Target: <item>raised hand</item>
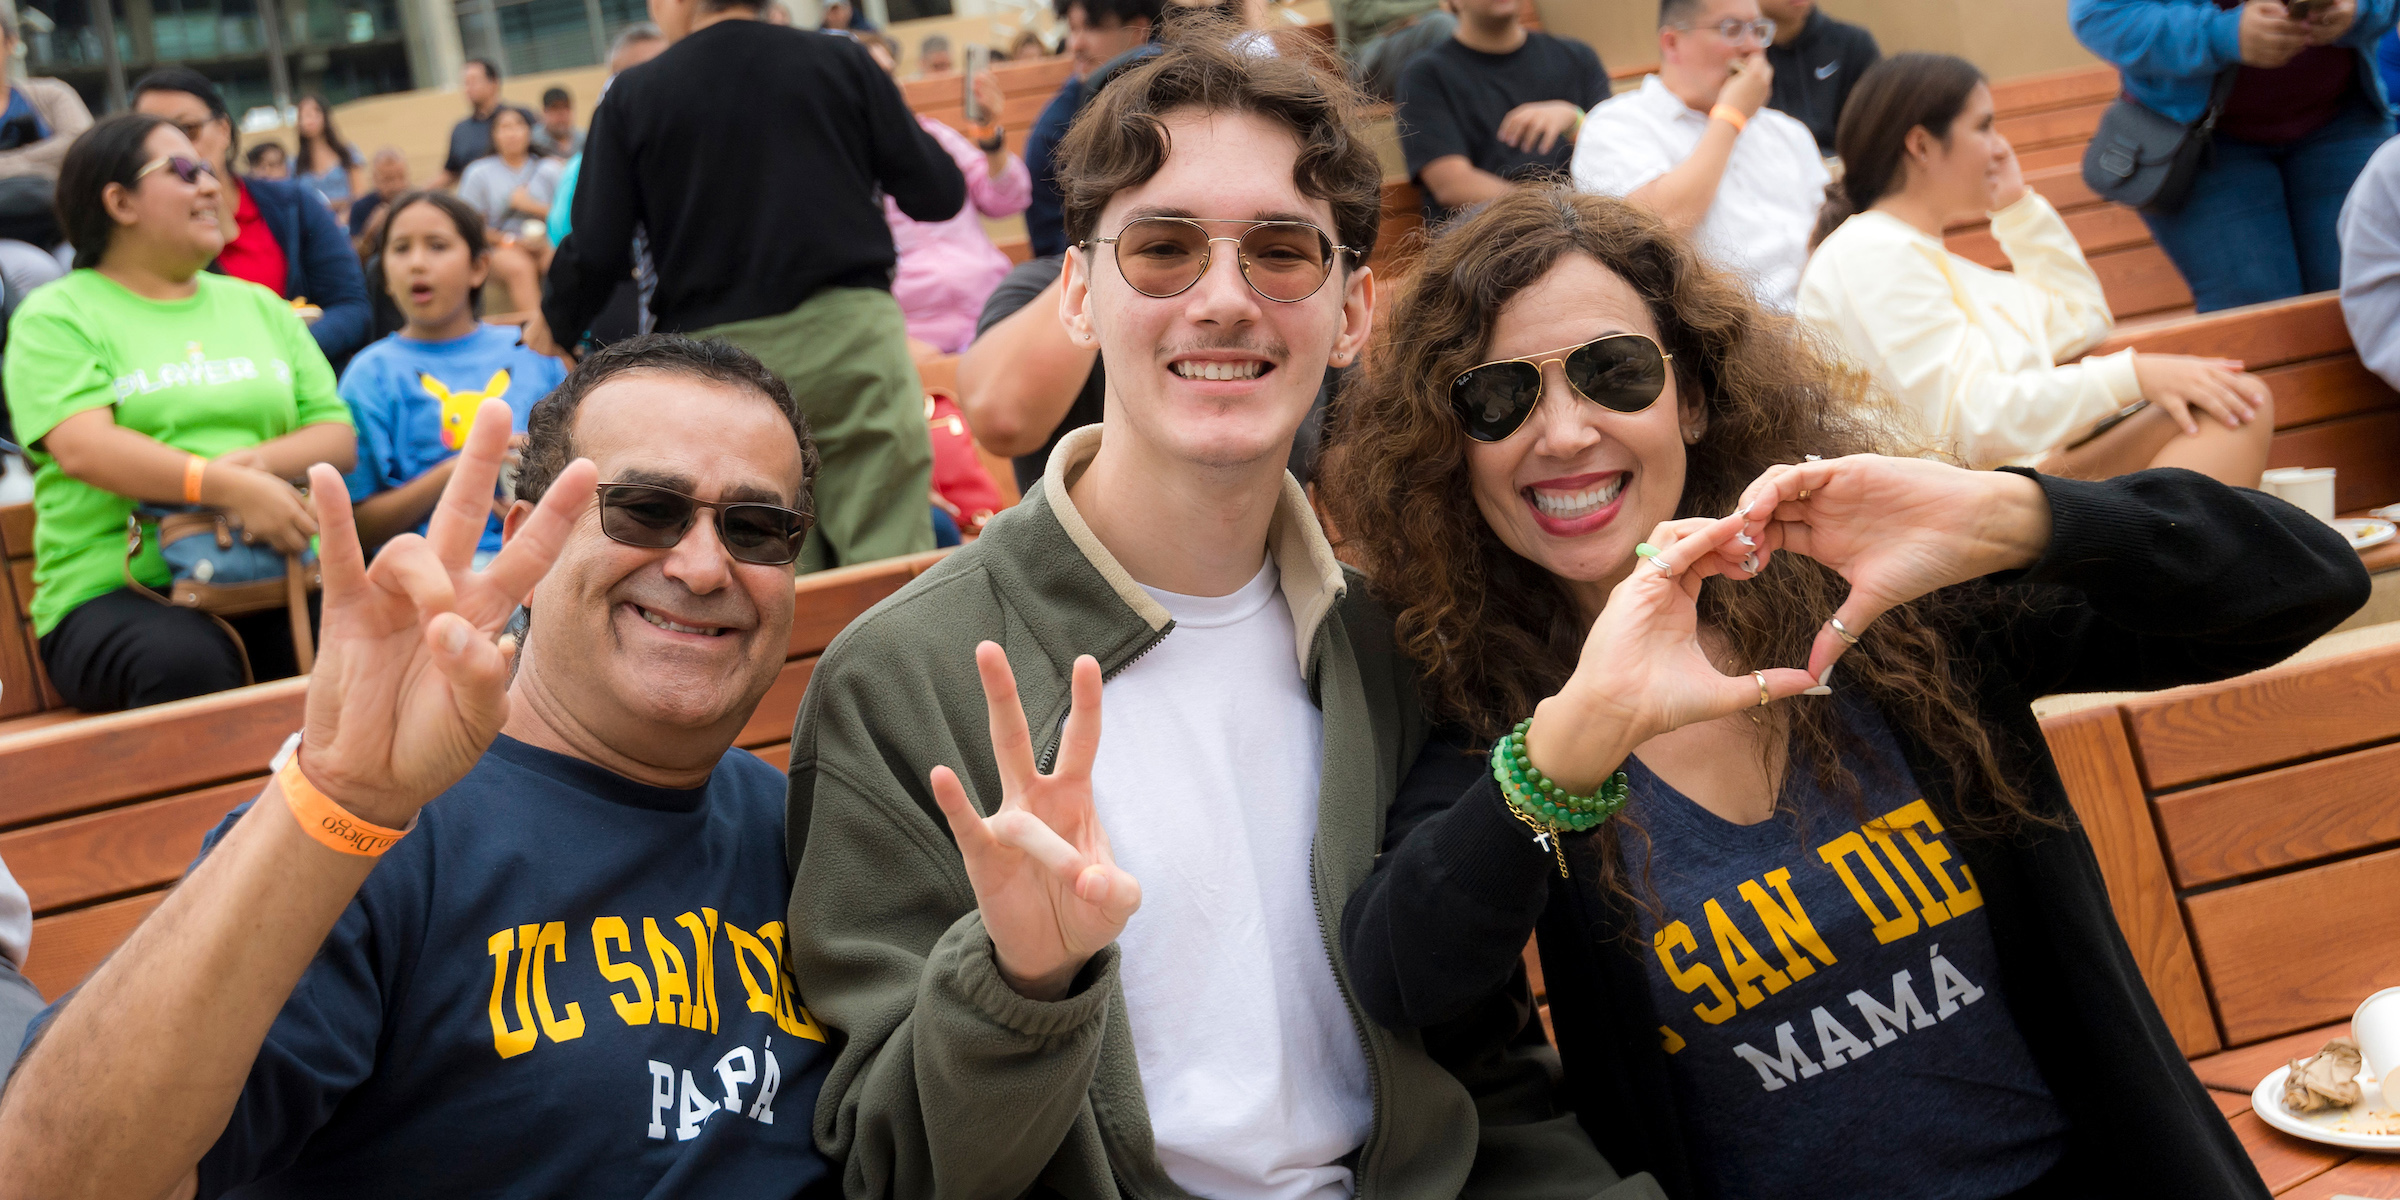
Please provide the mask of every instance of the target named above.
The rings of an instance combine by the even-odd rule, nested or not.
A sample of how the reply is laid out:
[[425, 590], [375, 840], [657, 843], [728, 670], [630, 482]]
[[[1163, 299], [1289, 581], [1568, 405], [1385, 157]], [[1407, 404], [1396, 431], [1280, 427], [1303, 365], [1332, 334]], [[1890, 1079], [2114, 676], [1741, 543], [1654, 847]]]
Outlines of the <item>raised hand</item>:
[[[1891, 608], [1947, 586], [2035, 562], [2049, 542], [2051, 526], [2049, 503], [2034, 481], [2012, 473], [1966, 470], [1923, 459], [1859, 455], [1771, 468], [1747, 489], [1737, 515], [1766, 556], [1778, 550], [1805, 555], [1837, 571], [1852, 587], [1836, 614], [1852, 636], [1865, 636], [1870, 622]], [[1807, 672], [1821, 678], [1849, 646], [1828, 622], [1819, 632], [1811, 649]]]
[[1721, 88], [1716, 102], [1733, 108], [1747, 117], [1754, 117], [1770, 96], [1774, 70], [1766, 60], [1763, 48], [1733, 61], [1729, 77]]
[[365, 564], [342, 478], [326, 464], [311, 468], [312, 495], [322, 530], [323, 623], [316, 667], [307, 692], [301, 765], [309, 780], [357, 816], [389, 827], [403, 828], [424, 804], [466, 775], [497, 734], [509, 714], [506, 686], [513, 646], [496, 645], [492, 638], [557, 557], [580, 513], [594, 499], [596, 468], [580, 458], [561, 472], [536, 509], [484, 571], [469, 567], [490, 511], [489, 501], [510, 441], [511, 413], [504, 401], [486, 400], [423, 536], [407, 532], [386, 543], [371, 568]]
[[958, 844], [1004, 980], [1020, 994], [1036, 1000], [1063, 999], [1085, 962], [1120, 935], [1141, 901], [1139, 883], [1116, 865], [1093, 805], [1090, 775], [1100, 736], [1101, 671], [1092, 656], [1080, 656], [1073, 666], [1070, 709], [1052, 774], [1038, 771], [1028, 725], [1006, 655], [995, 642], [980, 643], [977, 658], [1003, 797], [989, 819], [975, 810], [954, 770], [939, 765], [929, 773], [932, 790]]
[[2002, 160], [1994, 180], [1992, 204], [1995, 212], [2008, 208], [2023, 198], [2031, 190], [2025, 181], [2021, 165], [2012, 145], [2002, 138]]
[[1648, 539], [1661, 553], [1640, 563], [1615, 588], [1586, 639], [1575, 671], [1558, 695], [1538, 705], [1528, 737], [1528, 753], [1534, 765], [1572, 791], [1591, 791], [1644, 740], [1689, 724], [1715, 719], [1760, 704], [1762, 677], [1769, 701], [1803, 693], [1818, 684], [1811, 674], [1787, 667], [1729, 676], [1708, 657], [1700, 641], [1696, 604], [1704, 580], [1713, 574], [1748, 578], [1751, 549], [1736, 540], [1747, 522], [1739, 513], [1727, 517], [1687, 519], [1660, 524]]

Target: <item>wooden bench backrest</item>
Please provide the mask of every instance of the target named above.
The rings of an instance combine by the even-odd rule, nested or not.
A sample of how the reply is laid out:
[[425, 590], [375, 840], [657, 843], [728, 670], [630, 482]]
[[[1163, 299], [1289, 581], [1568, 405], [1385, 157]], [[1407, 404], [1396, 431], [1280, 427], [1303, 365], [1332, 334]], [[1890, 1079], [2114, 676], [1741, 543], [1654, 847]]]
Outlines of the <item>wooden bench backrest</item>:
[[[156, 904], [196, 855], [201, 839], [231, 808], [259, 792], [272, 754], [300, 723], [306, 680], [291, 679], [124, 713], [90, 716], [42, 728], [0, 734], [0, 855], [27, 891], [36, 917], [32, 951], [24, 972], [46, 996], [55, 997], [84, 978]], [[942, 557], [935, 552], [805, 576], [796, 582], [796, 610], [784, 668], [737, 739], [737, 744], [782, 767], [802, 695], [817, 658], [842, 627]]]
[[33, 578], [33, 509], [29, 503], [0, 508], [0, 721], [65, 707], [41, 666], [30, 614]]
[[2257, 672], [2229, 681], [2146, 695], [2045, 720], [2044, 730], [2102, 865], [2121, 925], [2182, 1049], [2193, 1056], [2344, 1020], [2364, 996], [2400, 980], [2400, 805], [2393, 796], [2400, 766], [2400, 645]]
[[2349, 337], [2336, 293], [2324, 293], [2125, 331], [2097, 348], [2096, 354], [2131, 348], [2153, 352], [2221, 356], [2240, 360], [2267, 381], [2275, 396], [2277, 432], [2269, 459], [2272, 466], [2336, 467], [2336, 509], [2347, 513], [2400, 501], [2400, 395], [2364, 367]]

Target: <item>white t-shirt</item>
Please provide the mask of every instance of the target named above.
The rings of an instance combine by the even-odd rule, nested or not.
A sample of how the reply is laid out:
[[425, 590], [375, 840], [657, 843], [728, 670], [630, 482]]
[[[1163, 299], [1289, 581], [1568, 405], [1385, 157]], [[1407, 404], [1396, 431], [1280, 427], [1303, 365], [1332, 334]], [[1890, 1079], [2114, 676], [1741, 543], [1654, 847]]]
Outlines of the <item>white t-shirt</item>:
[[1316, 829], [1323, 740], [1322, 712], [1309, 699], [1296, 651], [1294, 620], [1272, 558], [1251, 582], [1227, 597], [1191, 597], [1146, 588], [1177, 622], [1167, 636], [1104, 686], [1102, 736], [1092, 775], [1096, 808], [1118, 863], [1142, 884], [1143, 903], [1120, 938], [1120, 974], [1159, 1160], [1176, 1185], [1209, 1200], [1338, 1200], [1352, 1192], [1351, 1171], [1340, 1163], [1370, 1132], [1372, 1104], [1363, 1049], [1333, 974], [1312, 898], [1310, 859]]
[[[1793, 311], [1811, 237], [1830, 177], [1813, 136], [1804, 124], [1782, 112], [1761, 107], [1738, 138], [1713, 202], [1697, 233], [1698, 247], [1719, 265], [1750, 275], [1760, 300], [1781, 312]], [[1653, 75], [1638, 90], [1611, 98], [1591, 110], [1580, 134], [1571, 167], [1573, 181], [1582, 190], [1616, 196], [1628, 195], [1688, 160], [1711, 122], [1707, 114], [1693, 110]]]

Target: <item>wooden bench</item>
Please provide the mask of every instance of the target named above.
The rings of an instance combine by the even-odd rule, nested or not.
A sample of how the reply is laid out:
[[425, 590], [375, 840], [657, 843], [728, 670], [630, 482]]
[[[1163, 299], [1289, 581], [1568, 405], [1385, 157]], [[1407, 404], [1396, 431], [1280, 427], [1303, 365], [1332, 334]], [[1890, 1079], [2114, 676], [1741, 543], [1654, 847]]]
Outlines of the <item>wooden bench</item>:
[[[2269, 460], [2272, 466], [2336, 467], [2338, 511], [2355, 512], [2400, 501], [2400, 395], [2363, 366], [2350, 339], [2335, 292], [2318, 294], [2125, 330], [2093, 351], [2105, 354], [2126, 348], [2155, 352], [2221, 356], [2241, 360], [2268, 383], [2275, 396], [2277, 432]], [[2381, 570], [2400, 564], [2400, 543], [2368, 551], [2369, 566]]]
[[[306, 680], [291, 679], [124, 713], [89, 716], [36, 728], [0, 726], [0, 854], [32, 900], [35, 933], [25, 975], [52, 999], [82, 980], [160, 900], [197, 853], [202, 836], [233, 807], [260, 791], [269, 759], [300, 722]], [[936, 552], [807, 575], [796, 582], [797, 605], [784, 668], [735, 742], [777, 766], [785, 766], [792, 727], [816, 658], [845, 625], [942, 556]]]
[[[1001, 123], [1007, 128], [1008, 151], [1022, 155], [1026, 136], [1043, 110], [1072, 73], [1072, 59], [1061, 57], [1028, 61], [996, 63], [992, 68], [1004, 95]], [[954, 73], [901, 81], [903, 96], [912, 111], [941, 121], [964, 133], [969, 125], [964, 115], [964, 76]]]
[[18, 727], [19, 722], [39, 722], [41, 714], [62, 710], [66, 707], [42, 668], [30, 613], [33, 584], [33, 515], [30, 503], [0, 508], [0, 731]]
[[[2400, 978], [2400, 802], [2400, 640], [2385, 626], [2337, 636], [2302, 661], [2215, 684], [2089, 702], [2045, 717], [2043, 728], [2075, 806], [2093, 842], [2121, 928], [2170, 1028], [2278, 1196], [2400, 1195], [2400, 1160], [2339, 1150], [2276, 1133], [2249, 1109], [2249, 1093], [2271, 1069], [2345, 1032], [2352, 1008], [2372, 992]], [[2340, 654], [2342, 640], [2381, 644]]]

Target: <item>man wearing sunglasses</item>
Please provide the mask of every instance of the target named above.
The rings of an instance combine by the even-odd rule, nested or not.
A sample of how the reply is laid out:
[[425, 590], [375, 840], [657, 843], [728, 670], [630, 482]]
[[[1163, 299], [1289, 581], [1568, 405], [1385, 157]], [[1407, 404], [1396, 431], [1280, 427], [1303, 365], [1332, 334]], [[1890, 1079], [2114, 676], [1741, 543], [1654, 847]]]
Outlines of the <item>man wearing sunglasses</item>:
[[1637, 89], [1600, 104], [1587, 117], [1571, 164], [1574, 181], [1582, 190], [1628, 198], [1652, 209], [1695, 241], [1717, 264], [1749, 276], [1760, 299], [1780, 311], [1791, 312], [1829, 175], [1809, 128], [1787, 114], [1766, 107], [1776, 74], [1765, 58], [1778, 27], [1761, 15], [1758, 0], [1661, 0], [1659, 23], [1660, 69]]
[[[782, 778], [732, 741], [783, 666], [815, 457], [793, 398], [755, 359], [728, 346], [656, 334], [596, 352], [533, 411], [503, 548], [484, 571], [469, 568], [510, 436], [507, 404], [487, 400], [425, 535], [401, 534], [365, 565], [339, 476], [322, 464], [311, 473], [324, 536], [325, 622], [301, 733], [265, 792], [219, 825], [187, 878], [78, 991], [52, 1009], [0, 1104], [0, 1157], [26, 1195], [817, 1197], [836, 1185], [810, 1138], [810, 1110], [831, 1057], [785, 966]], [[532, 613], [510, 673], [514, 636], [492, 640], [521, 602]]]
[[1651, 1180], [1620, 1181], [1551, 1096], [1547, 1050], [1523, 988], [1425, 1035], [1387, 1032], [1356, 1007], [1334, 938], [1346, 898], [1372, 866], [1384, 811], [1425, 736], [1410, 672], [1397, 660], [1388, 626], [1335, 558], [1285, 460], [1326, 364], [1351, 362], [1369, 337], [1375, 280], [1363, 266], [1379, 220], [1381, 168], [1354, 129], [1354, 98], [1305, 59], [1245, 54], [1222, 28], [1171, 28], [1164, 51], [1103, 90], [1060, 148], [1069, 252], [1058, 311], [1068, 333], [1107, 363], [1103, 420], [1064, 438], [1026, 502], [846, 631], [817, 667], [792, 744], [792, 964], [841, 1051], [818, 1106], [818, 1133], [854, 1196], [1204, 1196], [1226, 1200], [1328, 1200], [1366, 1192], [1389, 1198], [1658, 1196]]

